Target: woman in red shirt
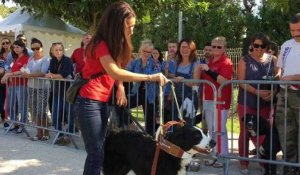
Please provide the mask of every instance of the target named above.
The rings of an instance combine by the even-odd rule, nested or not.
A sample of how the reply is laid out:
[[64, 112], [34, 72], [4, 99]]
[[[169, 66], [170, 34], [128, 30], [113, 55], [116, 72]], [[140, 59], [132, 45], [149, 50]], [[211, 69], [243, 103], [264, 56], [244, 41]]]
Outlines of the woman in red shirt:
[[[231, 60], [227, 57], [226, 52], [227, 43], [225, 37], [220, 36], [213, 39], [211, 43], [212, 50], [211, 57], [207, 59], [207, 64], [199, 64], [200, 70], [204, 71], [202, 75], [203, 79], [207, 80], [213, 83], [218, 90], [220, 85], [226, 81], [233, 79], [233, 64]], [[214, 94], [212, 87], [209, 84], [205, 83], [204, 88], [203, 94], [204, 98], [203, 105], [203, 109], [209, 133], [209, 135], [216, 139], [216, 135], [214, 133], [216, 130], [217, 119], [215, 117], [215, 106], [213, 102]], [[222, 106], [221, 113], [221, 130], [222, 133], [221, 138], [221, 143], [216, 143], [221, 145], [221, 150], [220, 155], [228, 155], [228, 139], [226, 125], [228, 115], [228, 111], [230, 107], [231, 102], [232, 90], [230, 85], [226, 85], [226, 86], [222, 88], [222, 98], [221, 101], [225, 102]], [[213, 167], [218, 168], [222, 167], [222, 162], [217, 162], [217, 159], [205, 161], [205, 164]]]
[[121, 1], [112, 4], [105, 10], [101, 18], [97, 29], [93, 37], [86, 50], [86, 62], [82, 72], [83, 78], [88, 78], [95, 74], [102, 72], [102, 75], [97, 78], [92, 79], [82, 87], [76, 100], [75, 105], [75, 112], [78, 117], [79, 123], [87, 154], [83, 175], [99, 175], [104, 158], [104, 151], [103, 144], [108, 120], [107, 107], [107, 103], [110, 97], [112, 88], [115, 82], [117, 85], [117, 91], [116, 96], [117, 105], [127, 105], [127, 101], [122, 81], [159, 81], [162, 86], [167, 82], [167, 79], [160, 73], [150, 75], [142, 74], [132, 73], [123, 69], [130, 60], [132, 53], [131, 37], [135, 25], [136, 17], [135, 13], [128, 3]]
[[[12, 122], [16, 121], [15, 115], [19, 113], [20, 111], [21, 115], [21, 121], [19, 122], [26, 123], [27, 117], [27, 79], [18, 77], [11, 77], [13, 76], [22, 75], [21, 68], [25, 67], [28, 62], [29, 58], [27, 50], [25, 45], [23, 41], [19, 40], [16, 40], [13, 44], [13, 52], [12, 50], [13, 61], [11, 65], [11, 72], [4, 75], [1, 80], [1, 83], [6, 83], [8, 79], [10, 82], [8, 88], [8, 110], [10, 118]], [[17, 129], [16, 133], [22, 133], [24, 128], [23, 127], [25, 126], [17, 127], [16, 128], [16, 125], [10, 127], [10, 131], [11, 130]], [[18, 106], [16, 108], [16, 104], [17, 102]]]

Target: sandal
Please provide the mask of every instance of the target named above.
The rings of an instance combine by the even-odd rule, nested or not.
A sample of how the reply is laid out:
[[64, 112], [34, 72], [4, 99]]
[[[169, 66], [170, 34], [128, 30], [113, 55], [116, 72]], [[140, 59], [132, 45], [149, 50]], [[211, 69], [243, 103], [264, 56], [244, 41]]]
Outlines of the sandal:
[[244, 165], [241, 165], [240, 170], [240, 174], [244, 175], [248, 175], [249, 173], [248, 167]]
[[35, 137], [31, 137], [30, 140], [35, 141], [41, 140], [43, 138], [40, 136], [33, 136]]
[[218, 159], [212, 159], [210, 160], [205, 160], [204, 163], [206, 166], [211, 166], [215, 168], [222, 168], [223, 167], [223, 163], [221, 163], [218, 161], [216, 160]]
[[45, 141], [50, 139], [50, 136], [45, 136], [45, 135], [39, 140]]
[[218, 161], [216, 161], [213, 165], [214, 168], [223, 168], [223, 163], [222, 163]]

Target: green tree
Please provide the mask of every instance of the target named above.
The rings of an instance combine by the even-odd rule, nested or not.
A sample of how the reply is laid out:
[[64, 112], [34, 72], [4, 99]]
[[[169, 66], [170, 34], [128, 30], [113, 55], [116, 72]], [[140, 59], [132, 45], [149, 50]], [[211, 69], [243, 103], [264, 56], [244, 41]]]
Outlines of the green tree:
[[13, 13], [16, 9], [16, 7], [10, 7], [10, 8], [3, 5], [0, 5], [0, 16], [4, 18], [6, 18], [9, 14]]
[[[133, 42], [136, 49], [138, 49], [139, 42], [147, 37], [152, 40], [154, 44], [164, 50], [166, 49], [166, 44], [169, 39], [177, 39], [178, 33], [178, 12], [182, 10], [184, 19], [183, 30], [183, 37], [187, 37], [195, 40], [198, 48], [202, 48], [206, 42], [210, 42], [213, 37], [220, 35], [225, 36], [228, 40], [229, 47], [241, 47], [243, 35], [250, 36], [257, 32], [264, 32], [271, 36], [271, 38], [280, 44], [289, 37], [287, 22], [290, 16], [298, 11], [300, 7], [300, 1], [288, 0], [284, 1], [280, 0], [261, 0], [262, 4], [256, 13], [257, 5], [255, 0], [203, 0], [201, 1], [191, 0], [129, 0], [127, 2], [131, 4], [137, 13], [137, 24], [134, 31]], [[84, 0], [80, 1], [72, 0], [47, 1], [43, 0], [12, 0], [17, 4], [37, 16], [48, 14], [61, 18], [86, 31], [93, 31], [95, 28], [105, 8], [116, 0]], [[10, 0], [2, 0], [3, 3]]]

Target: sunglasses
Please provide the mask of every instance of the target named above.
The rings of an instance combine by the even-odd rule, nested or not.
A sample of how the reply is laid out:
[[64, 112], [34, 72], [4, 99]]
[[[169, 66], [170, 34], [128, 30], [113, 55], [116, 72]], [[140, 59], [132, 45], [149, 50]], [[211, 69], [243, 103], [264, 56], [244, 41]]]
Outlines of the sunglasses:
[[2, 45], [9, 45], [11, 43], [9, 42], [3, 42]]
[[39, 51], [40, 49], [40, 47], [36, 47], [38, 48], [31, 48], [32, 51]]
[[218, 49], [222, 49], [224, 47], [222, 46], [216, 46], [212, 45], [213, 50], [214, 49], [217, 48]]
[[254, 48], [258, 48], [261, 47], [259, 48], [264, 49], [268, 46], [264, 45], [256, 44], [254, 42], [253, 46]]
[[144, 53], [151, 54], [151, 51], [143, 50], [142, 50]]

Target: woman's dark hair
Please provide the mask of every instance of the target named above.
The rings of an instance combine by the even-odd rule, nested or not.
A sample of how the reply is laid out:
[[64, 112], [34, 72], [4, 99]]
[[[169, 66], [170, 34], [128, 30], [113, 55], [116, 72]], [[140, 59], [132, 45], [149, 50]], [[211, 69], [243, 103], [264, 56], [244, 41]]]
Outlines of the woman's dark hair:
[[[1, 44], [0, 57], [0, 58], [4, 56], [3, 55], [5, 51], [5, 50]], [[4, 37], [3, 39], [2, 37], [2, 43], [4, 39], [5, 40], [8, 40], [10, 44], [11, 42], [12, 41], [8, 38]]]
[[[27, 55], [28, 57], [28, 52], [24, 42], [21, 40], [16, 40], [15, 42], [14, 40], [13, 47], [15, 45], [23, 48], [24, 50], [23, 49], [23, 54]], [[12, 52], [12, 56], [15, 60], [16, 58], [17, 60], [18, 56], [15, 52], [13, 48]]]
[[269, 45], [268, 50], [270, 50], [274, 51], [273, 57], [274, 56], [278, 57], [279, 53], [279, 51], [277, 43], [273, 41], [271, 41]]
[[154, 50], [157, 50], [159, 54], [158, 60], [162, 65], [163, 60], [163, 56], [160, 48], [156, 47], [155, 46]]
[[270, 43], [270, 39], [269, 38], [266, 34], [262, 33], [257, 33], [252, 37], [251, 42], [251, 44], [253, 44], [255, 40], [261, 40], [264, 46], [265, 45], [268, 47]]
[[36, 38], [32, 38], [31, 41], [31, 45], [37, 43], [42, 47], [43, 47], [43, 45], [41, 41]]
[[183, 39], [179, 42], [176, 55], [177, 55], [177, 65], [179, 65], [182, 61], [182, 55], [180, 53], [180, 48], [183, 42], [186, 42], [188, 45], [191, 51], [189, 58], [189, 60], [191, 63], [195, 62], [197, 58], [196, 57], [196, 50], [197, 50], [195, 42], [193, 40], [189, 39], [185, 38], [187, 39]]
[[123, 1], [119, 1], [110, 5], [104, 12], [100, 20], [96, 31], [91, 41], [87, 46], [86, 53], [91, 51], [91, 56], [94, 57], [95, 49], [97, 45], [98, 45], [100, 41], [105, 41], [112, 57], [118, 64], [124, 66], [130, 61], [132, 53], [132, 48], [131, 39], [125, 36], [125, 24], [126, 20], [130, 19], [137, 16], [129, 4]]

